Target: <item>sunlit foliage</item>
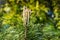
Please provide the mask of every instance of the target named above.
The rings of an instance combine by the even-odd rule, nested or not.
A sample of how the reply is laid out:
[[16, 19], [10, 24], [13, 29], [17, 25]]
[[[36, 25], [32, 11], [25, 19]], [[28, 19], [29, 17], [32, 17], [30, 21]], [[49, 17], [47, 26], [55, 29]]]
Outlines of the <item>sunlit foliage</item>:
[[[23, 19], [22, 15], [23, 11], [23, 6], [26, 6], [27, 7], [32, 11], [30, 17], [30, 21], [28, 27], [28, 31], [27, 36], [28, 40], [60, 40], [60, 7], [59, 3], [60, 5], [60, 1], [56, 0], [52, 0], [53, 4], [52, 2], [53, 10], [53, 14], [56, 16], [52, 19], [46, 15], [48, 12], [48, 10], [50, 10], [48, 6], [48, 4], [47, 0], [1, 0], [3, 1], [0, 0], [0, 40], [26, 40], [24, 39], [25, 37], [24, 36], [25, 32], [24, 34], [25, 30], [25, 26], [24, 28], [23, 23], [22, 17]], [[55, 26], [54, 24], [55, 22]]]

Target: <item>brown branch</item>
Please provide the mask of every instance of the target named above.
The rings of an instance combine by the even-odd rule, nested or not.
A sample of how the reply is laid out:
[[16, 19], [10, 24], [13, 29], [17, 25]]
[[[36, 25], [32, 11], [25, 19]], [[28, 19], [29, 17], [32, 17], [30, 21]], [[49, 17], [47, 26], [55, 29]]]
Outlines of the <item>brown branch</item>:
[[30, 12], [31, 12], [25, 5], [23, 8], [23, 25], [25, 28], [25, 40], [28, 40], [27, 35], [28, 37], [27, 32], [28, 34], [28, 28], [29, 22]]

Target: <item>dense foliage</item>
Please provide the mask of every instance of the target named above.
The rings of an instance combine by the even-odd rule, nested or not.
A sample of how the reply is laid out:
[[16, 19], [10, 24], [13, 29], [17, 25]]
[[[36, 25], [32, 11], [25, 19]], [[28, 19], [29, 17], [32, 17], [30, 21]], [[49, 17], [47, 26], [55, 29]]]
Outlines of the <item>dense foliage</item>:
[[25, 27], [23, 26], [23, 22], [22, 17], [23, 19], [22, 15], [23, 11], [23, 6], [25, 6], [29, 8], [31, 11], [32, 9], [32, 12], [30, 16], [30, 23], [29, 21], [27, 36], [28, 40], [60, 40], [60, 4], [59, 6], [60, 2], [59, 0], [52, 0], [52, 5], [51, 5], [53, 8], [53, 12], [54, 18], [50, 17], [50, 13], [48, 16], [48, 10], [50, 10], [49, 4], [50, 5], [48, 1], [49, 0], [0, 0], [0, 40], [25, 40], [24, 37], [25, 39], [24, 33], [25, 35], [24, 31], [25, 33]]

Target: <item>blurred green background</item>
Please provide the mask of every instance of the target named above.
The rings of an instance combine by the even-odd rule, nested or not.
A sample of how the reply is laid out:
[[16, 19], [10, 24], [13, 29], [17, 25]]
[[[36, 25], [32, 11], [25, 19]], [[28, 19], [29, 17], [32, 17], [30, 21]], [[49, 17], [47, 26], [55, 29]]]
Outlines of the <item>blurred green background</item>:
[[27, 36], [28, 40], [60, 40], [60, 0], [50, 0], [52, 1], [52, 5], [51, 5], [53, 8], [53, 14], [56, 16], [52, 19], [49, 17], [45, 15], [49, 12], [47, 11], [50, 10], [49, 5], [49, 4], [48, 0], [0, 0], [0, 40], [25, 40], [24, 37], [25, 27], [24, 29], [23, 22], [22, 17], [23, 19], [22, 15], [23, 11], [23, 6], [25, 6], [29, 8], [29, 9], [33, 11], [30, 16], [30, 20], [28, 28]]

